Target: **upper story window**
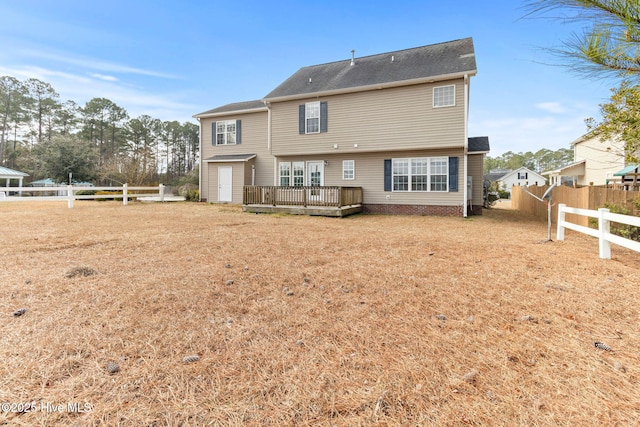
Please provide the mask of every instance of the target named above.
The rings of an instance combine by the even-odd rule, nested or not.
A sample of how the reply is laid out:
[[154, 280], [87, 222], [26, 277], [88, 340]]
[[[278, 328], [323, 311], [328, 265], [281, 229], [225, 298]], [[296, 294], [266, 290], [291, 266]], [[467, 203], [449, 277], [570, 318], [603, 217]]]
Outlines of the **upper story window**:
[[305, 133], [319, 133], [320, 127], [320, 102], [314, 102], [312, 103], [308, 103], [304, 106], [306, 111], [305, 116], [306, 126]]
[[240, 133], [241, 129], [241, 120], [228, 120], [226, 121], [218, 121], [213, 123], [213, 137], [214, 145], [232, 145], [241, 143]]
[[518, 179], [524, 179], [524, 180], [528, 179], [528, 172], [518, 172]]
[[455, 85], [449, 85], [447, 86], [433, 87], [433, 107], [435, 108], [440, 107], [455, 106]]
[[299, 105], [299, 134], [313, 134], [327, 132], [328, 128], [328, 109], [327, 102], [311, 102]]

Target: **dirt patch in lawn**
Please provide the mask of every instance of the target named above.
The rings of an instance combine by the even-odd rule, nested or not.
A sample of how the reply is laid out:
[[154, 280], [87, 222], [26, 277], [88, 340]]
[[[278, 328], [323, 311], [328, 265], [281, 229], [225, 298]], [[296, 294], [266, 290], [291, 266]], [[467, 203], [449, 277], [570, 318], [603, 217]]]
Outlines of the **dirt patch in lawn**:
[[640, 389], [637, 385], [640, 366], [640, 254], [614, 246], [612, 260], [599, 260], [597, 240], [568, 230], [565, 242], [547, 242], [547, 225], [513, 211], [493, 209], [470, 219], [454, 218], [357, 215], [346, 219], [242, 214], [239, 208], [187, 203], [163, 204], [78, 202], [73, 209], [52, 202], [0, 204], [0, 403], [0, 425], [183, 425], [636, 425], [640, 420]]

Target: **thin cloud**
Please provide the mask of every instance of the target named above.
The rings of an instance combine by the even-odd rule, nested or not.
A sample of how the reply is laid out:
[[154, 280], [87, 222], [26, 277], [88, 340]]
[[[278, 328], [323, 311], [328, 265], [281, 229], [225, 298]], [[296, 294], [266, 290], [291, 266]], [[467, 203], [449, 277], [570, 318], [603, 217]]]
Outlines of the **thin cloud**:
[[113, 76], [100, 74], [98, 73], [92, 73], [91, 76], [98, 79], [106, 81], [115, 82], [119, 80], [119, 79]]
[[67, 53], [54, 53], [37, 50], [24, 50], [20, 52], [23, 56], [38, 58], [40, 60], [44, 59], [83, 68], [96, 70], [105, 72], [131, 74], [170, 79], [178, 79], [178, 77], [170, 74], [123, 65], [92, 58], [74, 56]]
[[67, 73], [41, 67], [28, 66], [17, 68], [11, 68], [0, 66], [0, 75], [10, 75], [22, 80], [33, 78], [47, 82], [60, 94], [61, 99], [70, 99], [81, 105], [94, 98], [106, 98], [125, 108], [131, 117], [135, 117], [145, 114], [163, 120], [192, 121], [191, 115], [198, 110], [196, 106], [179, 101], [178, 99], [189, 99], [188, 95], [183, 93], [160, 94], [155, 91], [147, 92], [143, 89], [131, 86], [107, 75], [95, 73], [90, 76]]
[[541, 103], [535, 104], [535, 107], [544, 111], [545, 111], [556, 114], [562, 114], [567, 112], [567, 110], [563, 105], [558, 102], [543, 102]]

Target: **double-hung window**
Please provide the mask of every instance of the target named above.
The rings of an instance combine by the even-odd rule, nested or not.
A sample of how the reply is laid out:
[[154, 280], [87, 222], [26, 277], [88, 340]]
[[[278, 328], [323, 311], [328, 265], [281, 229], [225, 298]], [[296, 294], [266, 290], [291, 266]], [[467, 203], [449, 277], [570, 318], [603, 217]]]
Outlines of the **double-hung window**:
[[299, 134], [314, 134], [323, 133], [328, 131], [328, 104], [324, 101], [320, 102], [316, 101], [299, 105]]
[[409, 191], [409, 180], [410, 176], [409, 171], [409, 159], [393, 159], [393, 191]]
[[343, 180], [354, 180], [355, 178], [355, 161], [353, 160], [343, 160]]
[[294, 162], [292, 163], [293, 167], [293, 185], [296, 186], [304, 186], [304, 162]]
[[447, 86], [433, 87], [433, 108], [455, 106], [455, 85], [449, 85]]
[[448, 157], [426, 157], [422, 158], [392, 159], [392, 191], [405, 192], [443, 192], [448, 191]]
[[447, 191], [448, 162], [448, 157], [437, 157], [430, 159], [429, 170], [430, 191]]
[[304, 186], [304, 162], [279, 162], [279, 186]]
[[289, 162], [283, 162], [279, 163], [279, 185], [282, 186], [290, 186], [291, 182], [291, 163]]
[[215, 122], [215, 145], [232, 145], [237, 143], [238, 123], [240, 121], [232, 120], [222, 121]]
[[305, 133], [320, 133], [320, 102], [313, 102], [305, 104], [305, 122], [306, 129]]

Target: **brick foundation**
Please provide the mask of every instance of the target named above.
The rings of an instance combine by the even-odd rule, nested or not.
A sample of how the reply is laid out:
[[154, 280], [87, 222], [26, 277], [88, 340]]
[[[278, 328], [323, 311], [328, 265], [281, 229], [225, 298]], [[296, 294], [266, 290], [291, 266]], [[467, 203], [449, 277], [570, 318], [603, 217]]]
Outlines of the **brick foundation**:
[[[442, 216], [463, 216], [463, 206], [445, 206], [423, 205], [411, 205], [389, 204], [363, 204], [363, 213], [380, 214], [407, 215]], [[467, 213], [471, 215], [482, 215], [482, 206], [473, 206], [473, 209]]]

